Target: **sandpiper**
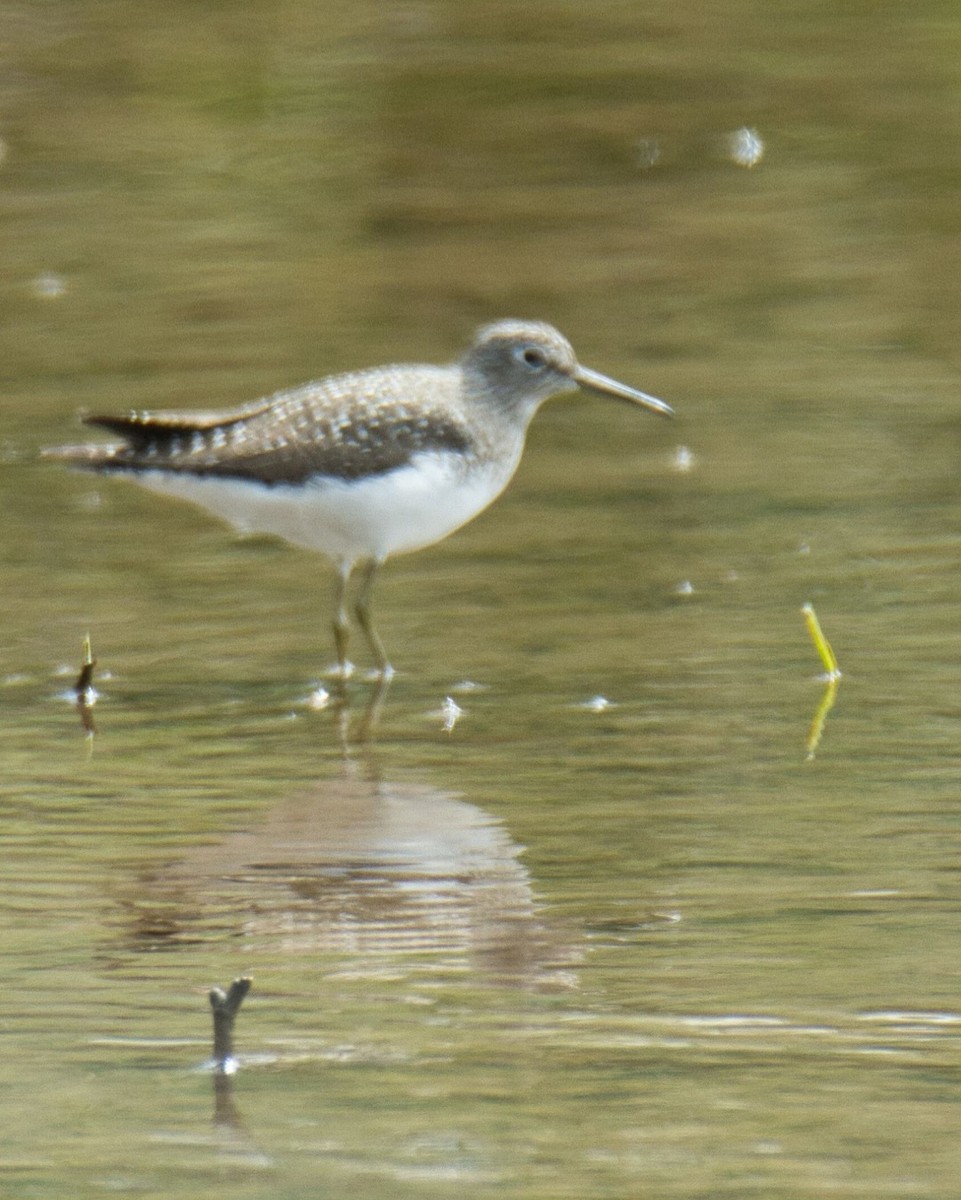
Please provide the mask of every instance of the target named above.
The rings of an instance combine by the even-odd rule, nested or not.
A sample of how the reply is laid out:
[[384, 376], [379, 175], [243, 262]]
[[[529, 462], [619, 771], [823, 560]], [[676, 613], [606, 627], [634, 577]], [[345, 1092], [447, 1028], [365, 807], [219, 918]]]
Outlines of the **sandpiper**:
[[119, 443], [59, 447], [46, 454], [86, 469], [122, 476], [154, 491], [196, 503], [245, 532], [269, 533], [328, 556], [337, 566], [338, 579], [333, 627], [340, 676], [348, 677], [348, 582], [356, 566], [363, 570], [353, 609], [382, 677], [392, 670], [371, 616], [371, 591], [376, 570], [389, 555], [413, 551], [441, 540], [486, 508], [507, 486], [520, 461], [528, 425], [537, 410], [550, 396], [580, 387], [672, 415], [672, 409], [662, 401], [580, 365], [569, 342], [544, 322], [503, 320], [480, 329], [462, 359], [450, 365], [389, 365], [332, 376], [291, 389], [235, 410], [207, 412], [131, 412], [125, 415], [84, 415], [83, 421], [121, 436]]

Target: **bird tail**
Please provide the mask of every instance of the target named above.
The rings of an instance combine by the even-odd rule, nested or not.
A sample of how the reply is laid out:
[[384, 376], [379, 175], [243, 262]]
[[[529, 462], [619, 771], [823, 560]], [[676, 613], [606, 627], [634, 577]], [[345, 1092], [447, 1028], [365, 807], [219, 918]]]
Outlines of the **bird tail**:
[[41, 458], [63, 462], [76, 466], [93, 470], [107, 468], [111, 465], [120, 465], [115, 462], [119, 455], [129, 447], [120, 443], [95, 445], [91, 444], [81, 445], [68, 445], [44, 448], [40, 453]]

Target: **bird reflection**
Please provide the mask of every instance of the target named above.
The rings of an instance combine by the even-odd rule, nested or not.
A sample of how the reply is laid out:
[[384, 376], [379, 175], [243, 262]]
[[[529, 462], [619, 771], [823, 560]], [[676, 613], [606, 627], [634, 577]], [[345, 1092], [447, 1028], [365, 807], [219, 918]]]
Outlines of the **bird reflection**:
[[519, 847], [501, 823], [473, 804], [432, 787], [352, 777], [333, 778], [279, 801], [256, 827], [228, 834], [215, 843], [199, 847], [147, 880], [139, 879], [135, 895], [126, 900], [132, 946], [152, 948], [223, 937], [225, 926], [242, 940], [249, 965], [257, 969], [257, 953], [349, 956], [353, 972], [380, 973], [386, 961], [428, 956], [445, 968], [460, 965], [484, 981], [527, 987], [570, 987], [577, 955], [541, 917]]

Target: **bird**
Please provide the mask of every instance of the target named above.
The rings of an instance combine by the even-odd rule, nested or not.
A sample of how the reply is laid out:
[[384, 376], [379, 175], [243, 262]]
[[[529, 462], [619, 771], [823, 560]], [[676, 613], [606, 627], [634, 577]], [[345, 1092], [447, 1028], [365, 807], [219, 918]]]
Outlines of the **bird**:
[[415, 551], [439, 541], [475, 517], [503, 492], [519, 465], [530, 420], [546, 399], [579, 388], [613, 397], [670, 417], [674, 412], [667, 403], [580, 364], [569, 341], [549, 323], [506, 318], [479, 328], [465, 354], [449, 365], [393, 364], [337, 374], [282, 391], [236, 409], [209, 411], [131, 411], [121, 415], [80, 414], [82, 422], [115, 435], [120, 441], [53, 447], [44, 454], [83, 469], [131, 480], [155, 492], [195, 503], [243, 532], [271, 534], [331, 559], [337, 570], [333, 631], [339, 677], [350, 676], [348, 600], [352, 575], [360, 571], [352, 610], [382, 679], [394, 673], [372, 617], [371, 598], [376, 573], [388, 556]]

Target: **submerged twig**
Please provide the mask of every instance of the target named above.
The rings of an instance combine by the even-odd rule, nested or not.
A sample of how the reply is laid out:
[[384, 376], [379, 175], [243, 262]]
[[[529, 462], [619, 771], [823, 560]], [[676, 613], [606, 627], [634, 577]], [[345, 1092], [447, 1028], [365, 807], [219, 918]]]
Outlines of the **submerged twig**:
[[209, 996], [213, 1017], [214, 1038], [213, 1043], [213, 1056], [215, 1068], [219, 1073], [232, 1074], [236, 1069], [237, 1064], [233, 1052], [233, 1028], [236, 1015], [252, 984], [251, 977], [241, 977], [234, 980], [226, 992], [218, 986], [210, 990]]
[[82, 665], [74, 687], [77, 709], [85, 732], [92, 737], [95, 731], [92, 710], [98, 696], [93, 685], [93, 673], [97, 662], [92, 653], [91, 639], [89, 633], [85, 636], [82, 646]]
[[806, 603], [801, 610], [808, 632], [825, 668], [828, 681], [841, 678], [841, 673], [836, 657], [830, 644], [824, 634], [813, 607], [810, 603]]
[[812, 760], [821, 740], [827, 716], [833, 707], [836, 700], [837, 692], [842, 675], [837, 659], [831, 646], [824, 634], [812, 604], [806, 603], [801, 610], [808, 632], [825, 668], [824, 679], [827, 685], [813, 717], [806, 743], [807, 759]]

